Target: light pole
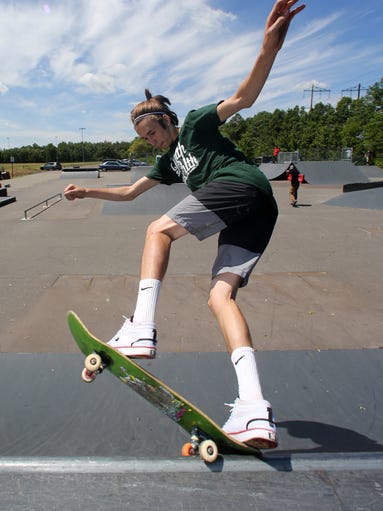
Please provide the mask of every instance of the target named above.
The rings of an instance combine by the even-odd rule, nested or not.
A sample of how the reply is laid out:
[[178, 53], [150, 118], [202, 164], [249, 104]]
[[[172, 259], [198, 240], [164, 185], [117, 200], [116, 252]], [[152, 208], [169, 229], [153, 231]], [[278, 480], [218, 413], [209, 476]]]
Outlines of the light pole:
[[[13, 169], [14, 161], [14, 156], [12, 155], [10, 155], [10, 159], [9, 160], [11, 164], [11, 176], [13, 179], [14, 171], [14, 167]], [[8, 145], [8, 152], [10, 149], [10, 137], [7, 137]]]
[[55, 136], [56, 146], [56, 162], [59, 162], [59, 153], [58, 142], [58, 138], [59, 137]]
[[82, 159], [83, 163], [85, 161], [84, 152], [84, 130], [87, 128], [79, 128], [80, 131], [81, 129], [82, 139]]

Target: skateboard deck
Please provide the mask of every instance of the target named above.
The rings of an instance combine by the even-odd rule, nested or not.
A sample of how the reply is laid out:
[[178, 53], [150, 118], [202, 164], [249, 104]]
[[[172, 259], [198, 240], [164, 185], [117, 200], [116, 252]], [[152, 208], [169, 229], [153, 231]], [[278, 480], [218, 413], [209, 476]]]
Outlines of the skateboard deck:
[[82, 377], [85, 382], [92, 382], [98, 374], [107, 369], [122, 382], [136, 392], [185, 430], [190, 436], [190, 442], [185, 443], [181, 451], [184, 456], [199, 454], [204, 461], [211, 462], [215, 461], [219, 453], [237, 453], [259, 455], [260, 451], [235, 440], [230, 437], [213, 421], [193, 404], [131, 359], [125, 356], [92, 335], [74, 312], [70, 311], [67, 318], [69, 327], [73, 337], [79, 348], [86, 357]]

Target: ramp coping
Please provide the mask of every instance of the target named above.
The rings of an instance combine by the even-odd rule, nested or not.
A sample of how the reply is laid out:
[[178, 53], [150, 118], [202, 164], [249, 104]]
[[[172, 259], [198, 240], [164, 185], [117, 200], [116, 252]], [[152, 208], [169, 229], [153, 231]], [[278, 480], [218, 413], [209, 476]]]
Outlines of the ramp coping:
[[268, 472], [272, 471], [289, 472], [334, 471], [358, 471], [381, 470], [383, 465], [383, 452], [372, 452], [370, 453], [334, 453], [282, 454], [266, 455], [262, 458], [251, 456], [219, 456], [218, 460], [211, 464], [205, 463], [198, 458], [176, 458], [172, 459], [160, 458], [122, 458], [88, 457], [0, 457], [0, 473], [31, 473], [36, 471], [43, 473], [149, 473], [157, 472], [166, 473], [181, 472], [186, 473], [211, 471], [216, 472]]

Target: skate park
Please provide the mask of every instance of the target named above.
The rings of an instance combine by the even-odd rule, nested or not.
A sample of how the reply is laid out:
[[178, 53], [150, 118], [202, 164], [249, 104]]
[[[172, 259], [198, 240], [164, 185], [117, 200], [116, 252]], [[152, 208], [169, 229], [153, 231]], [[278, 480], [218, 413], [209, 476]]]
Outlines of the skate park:
[[[52, 172], [10, 180], [8, 193], [17, 200], [0, 209], [2, 249], [0, 328], [2, 409], [0, 466], [2, 482], [2, 502], [10, 503], [20, 483], [27, 496], [19, 494], [20, 509], [50, 508], [56, 495], [61, 495], [69, 509], [90, 509], [96, 501], [111, 509], [126, 509], [127, 501], [143, 509], [156, 506], [160, 484], [167, 490], [161, 493], [164, 509], [173, 509], [175, 499], [183, 502], [183, 508], [214, 508], [218, 494], [226, 501], [227, 509], [256, 502], [257, 509], [271, 509], [282, 503], [288, 509], [297, 509], [297, 499], [303, 509], [379, 509], [383, 502], [383, 381], [382, 296], [383, 194], [381, 169], [301, 162], [307, 183], [299, 187], [298, 208], [289, 206], [288, 181], [274, 179], [285, 171], [278, 165], [262, 169], [270, 179], [281, 213], [272, 241], [248, 284], [237, 299], [249, 322], [256, 348], [265, 397], [273, 403], [281, 443], [276, 450], [264, 453], [264, 458], [225, 456], [211, 467], [196, 459], [180, 459], [180, 448], [187, 439], [183, 431], [106, 372], [90, 385], [83, 384], [80, 376], [84, 358], [74, 343], [66, 324], [66, 312], [72, 308], [98, 337], [107, 340], [134, 308], [141, 252], [147, 225], [188, 193], [184, 185], [157, 187], [132, 203], [112, 203], [88, 199], [71, 203], [62, 199], [50, 207], [35, 210], [32, 218], [26, 219], [25, 211], [49, 197], [59, 195], [71, 180], [89, 186], [113, 186], [129, 184], [145, 173], [144, 167], [124, 173], [100, 173], [100, 177]], [[221, 424], [228, 418], [226, 405], [236, 398], [235, 378], [224, 344], [206, 303], [212, 262], [216, 252], [216, 238], [201, 242], [187, 236], [174, 244], [158, 310], [159, 350], [157, 359], [142, 364]], [[375, 185], [344, 193], [343, 186], [355, 183]], [[86, 501], [76, 498], [86, 485]], [[193, 501], [186, 497], [194, 489]], [[233, 489], [242, 488], [241, 497]]]

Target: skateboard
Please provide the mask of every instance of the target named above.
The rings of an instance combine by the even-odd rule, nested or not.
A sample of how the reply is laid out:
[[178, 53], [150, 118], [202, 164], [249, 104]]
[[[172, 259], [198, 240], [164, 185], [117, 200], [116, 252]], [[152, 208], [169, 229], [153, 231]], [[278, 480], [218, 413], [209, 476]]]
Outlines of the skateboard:
[[67, 317], [70, 330], [75, 341], [82, 353], [86, 356], [82, 373], [83, 382], [91, 383], [105, 368], [127, 386], [136, 392], [185, 430], [190, 436], [190, 441], [184, 444], [181, 452], [183, 456], [190, 456], [199, 455], [202, 460], [209, 463], [215, 462], [219, 454], [240, 453], [245, 454], [260, 455], [259, 449], [237, 441], [228, 436], [221, 428], [204, 413], [182, 396], [135, 362], [93, 336], [74, 312], [70, 311]]

